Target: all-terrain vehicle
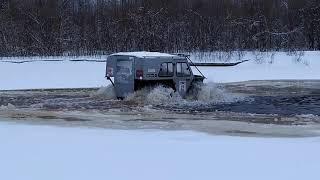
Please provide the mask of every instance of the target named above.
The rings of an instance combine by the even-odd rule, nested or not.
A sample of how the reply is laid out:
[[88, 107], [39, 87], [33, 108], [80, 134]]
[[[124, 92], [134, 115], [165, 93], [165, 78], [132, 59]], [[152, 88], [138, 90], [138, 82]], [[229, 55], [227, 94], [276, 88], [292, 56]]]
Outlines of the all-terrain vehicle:
[[[173, 90], [178, 92], [183, 98], [197, 84], [202, 83], [205, 77], [196, 66], [233, 66], [242, 62], [224, 64], [208, 63], [194, 63], [189, 59], [188, 55], [180, 54], [170, 54], [154, 52], [124, 52], [122, 53], [118, 53], [108, 56], [106, 68], [106, 76], [111, 82], [114, 87], [117, 98], [122, 99], [132, 93], [145, 87], [161, 85], [172, 88]], [[201, 75], [195, 75], [190, 67], [193, 66], [198, 70]]]

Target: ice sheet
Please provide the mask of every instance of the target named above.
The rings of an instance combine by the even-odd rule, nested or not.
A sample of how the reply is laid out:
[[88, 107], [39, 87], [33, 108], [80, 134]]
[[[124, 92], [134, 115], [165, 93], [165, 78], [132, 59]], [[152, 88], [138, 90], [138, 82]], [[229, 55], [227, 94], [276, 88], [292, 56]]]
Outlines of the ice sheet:
[[81, 180], [93, 179], [150, 180], [175, 180], [179, 179], [186, 180], [207, 180], [218, 179], [257, 180], [283, 179], [298, 180], [303, 179], [318, 180], [320, 138], [305, 138], [299, 139], [277, 138], [273, 139], [259, 138], [213, 136], [187, 131], [168, 132], [164, 131], [129, 131], [69, 128], [63, 128], [43, 126], [31, 126], [14, 124], [0, 123], [0, 159], [1, 179], [23, 180], [68, 180], [72, 179]]

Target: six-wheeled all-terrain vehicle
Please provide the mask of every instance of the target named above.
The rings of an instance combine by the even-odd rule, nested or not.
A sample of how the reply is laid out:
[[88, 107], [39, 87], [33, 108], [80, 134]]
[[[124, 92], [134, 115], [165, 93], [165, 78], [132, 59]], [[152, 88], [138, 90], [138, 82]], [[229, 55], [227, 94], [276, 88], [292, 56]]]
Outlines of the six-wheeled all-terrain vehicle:
[[[234, 66], [242, 62], [225, 64], [207, 63], [194, 63], [189, 59], [188, 55], [180, 54], [170, 54], [154, 52], [125, 52], [123, 53], [118, 53], [108, 56], [106, 68], [106, 77], [110, 80], [114, 87], [117, 98], [122, 99], [132, 93], [145, 87], [161, 85], [172, 88], [173, 90], [178, 92], [184, 98], [196, 84], [202, 83], [205, 78], [203, 74], [199, 70], [196, 66]], [[192, 71], [191, 66], [195, 66], [201, 75], [195, 75]]]

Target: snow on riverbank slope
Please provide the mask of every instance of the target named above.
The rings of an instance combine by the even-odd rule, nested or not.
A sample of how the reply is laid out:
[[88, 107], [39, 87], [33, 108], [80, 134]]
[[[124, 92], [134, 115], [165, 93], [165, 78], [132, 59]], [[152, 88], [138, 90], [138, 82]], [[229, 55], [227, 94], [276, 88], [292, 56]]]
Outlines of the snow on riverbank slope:
[[0, 140], [1, 144], [0, 153], [0, 179], [22, 180], [68, 180], [72, 179], [81, 180], [93, 179], [132, 180], [178, 180], [207, 180], [218, 179], [257, 180], [283, 179], [298, 180], [302, 179], [315, 180], [319, 178], [318, 170], [320, 163], [320, 138], [287, 139], [283, 138], [277, 139], [213, 136], [199, 133], [184, 131], [179, 132], [151, 131], [129, 131], [94, 129], [67, 128], [0, 123]]
[[[216, 68], [204, 67], [200, 69], [207, 77], [209, 81], [220, 82], [234, 82], [252, 80], [276, 80], [280, 79], [285, 80], [302, 80], [313, 79], [320, 80], [320, 52], [306, 52], [300, 61], [296, 61], [298, 57], [294, 56], [289, 56], [285, 53], [276, 53], [273, 55], [267, 55], [259, 57], [255, 57], [258, 55], [251, 54], [247, 54], [243, 59], [250, 59], [250, 62], [246, 62], [237, 66], [229, 67], [214, 67]], [[263, 59], [257, 60], [257, 59], [261, 58]]]
[[105, 63], [89, 62], [72, 62], [68, 61], [58, 62], [51, 62], [43, 61], [41, 62], [33, 62], [20, 64], [6, 63], [0, 63], [0, 90], [23, 89], [51, 88], [74, 88], [97, 87], [104, 86], [107, 84], [107, 80], [104, 78], [105, 72]]
[[[31, 62], [16, 64], [3, 62], [4, 60], [15, 61], [24, 61], [28, 60], [27, 58], [21, 59], [16, 59], [12, 58], [8, 59], [2, 59], [0, 62], [0, 90], [18, 89], [53, 88], [70, 88], [95, 87], [106, 86], [108, 83], [104, 77], [105, 73], [105, 62], [93, 62], [99, 60], [99, 59], [92, 57], [90, 62], [90, 58], [86, 57], [87, 61], [79, 62], [69, 61], [49, 61], [40, 61], [40, 59], [30, 58]], [[276, 53], [272, 55], [259, 56], [253, 53], [248, 53], [240, 59], [250, 59], [252, 60], [234, 67], [201, 67], [200, 69], [207, 78], [207, 81], [222, 82], [231, 82], [251, 80], [264, 80], [287, 79], [320, 79], [320, 52], [306, 52], [300, 63], [295, 60], [296, 56], [289, 56], [285, 53]], [[204, 57], [192, 56], [193, 60], [198, 61], [202, 60], [205, 61], [216, 60], [214, 55]], [[100, 60], [105, 60], [105, 57], [100, 57]], [[232, 59], [230, 60], [234, 61], [237, 59]], [[258, 61], [255, 59], [261, 59]], [[273, 63], [268, 62], [273, 61]]]

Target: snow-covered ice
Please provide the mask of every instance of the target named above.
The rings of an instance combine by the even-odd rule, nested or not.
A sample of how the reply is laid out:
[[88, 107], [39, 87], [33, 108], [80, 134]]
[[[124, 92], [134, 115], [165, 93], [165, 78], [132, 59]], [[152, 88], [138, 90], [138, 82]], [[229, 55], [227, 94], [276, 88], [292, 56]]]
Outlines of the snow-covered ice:
[[243, 58], [252, 60], [236, 66], [230, 67], [218, 67], [214, 68], [210, 67], [201, 67], [203, 74], [207, 75], [209, 81], [218, 82], [233, 82], [255, 80], [279, 80], [277, 79], [286, 80], [309, 80], [320, 79], [320, 62], [319, 58], [320, 56], [320, 52], [316, 51], [314, 52], [305, 52], [304, 56], [299, 60], [296, 60], [300, 57], [293, 56], [289, 56], [285, 53], [276, 53], [273, 55], [267, 55], [260, 60], [257, 60], [254, 54], [248, 54]]
[[[0, 60], [0, 90], [19, 89], [54, 88], [72, 88], [97, 87], [106, 86], [109, 82], [104, 78], [105, 74], [105, 62], [95, 62], [98, 60], [106, 60], [105, 56], [98, 58], [91, 58], [87, 57], [82, 59], [89, 59], [89, 61], [64, 61], [67, 57], [61, 57], [60, 61], [49, 61], [54, 58], [45, 59], [46, 61], [40, 61], [36, 58], [16, 58], [3, 58]], [[313, 52], [306, 52], [298, 63], [295, 56], [289, 56], [285, 53], [278, 53], [257, 57], [259, 55], [252, 53], [248, 53], [240, 59], [250, 59], [251, 61], [232, 67], [200, 67], [200, 69], [207, 78], [206, 82], [232, 82], [252, 80], [296, 79], [320, 79], [320, 60], [319, 62], [320, 52], [317, 51]], [[195, 61], [217, 61], [211, 58], [215, 56], [198, 57], [194, 55], [190, 58]], [[10, 61], [22, 61], [29, 60], [33, 62], [17, 64], [1, 62], [5, 60]], [[135, 55], [143, 56], [144, 52], [141, 52]], [[238, 59], [230, 59], [235, 62]]]
[[187, 131], [136, 131], [70, 128], [25, 125], [1, 122], [0, 127], [0, 140], [1, 144], [0, 153], [0, 179], [21, 180], [57, 180], [83, 179], [144, 180], [172, 180], [199, 180], [225, 179], [250, 180], [271, 180], [283, 179], [298, 180], [302, 179], [315, 180], [319, 179], [318, 171], [320, 163], [320, 138], [314, 138], [289, 139], [283, 138], [258, 138], [215, 136]]
[[[176, 180], [235, 179], [240, 180], [301, 179], [315, 180], [319, 179], [318, 171], [320, 164], [320, 137], [304, 138], [272, 138], [217, 136], [189, 131], [130, 130], [114, 130], [108, 129], [69, 127], [43, 126], [37, 126], [31, 123], [27, 125], [0, 116], [0, 179], [21, 180], [57, 180], [83, 179], [142, 180]], [[41, 61], [41, 59], [27, 58], [22, 59], [7, 58], [8, 61], [33, 61], [21, 64], [0, 62], [0, 90], [20, 89], [55, 88], [77, 88], [106, 86], [108, 82], [104, 77], [105, 73], [105, 63], [95, 59], [91, 61], [54, 61]], [[288, 56], [284, 53], [276, 53], [270, 56], [270, 60], [260, 60], [259, 54], [249, 53], [242, 59], [257, 59], [232, 67], [200, 68], [207, 77], [207, 82], [229, 82], [253, 80], [290, 79], [320, 79], [320, 52], [306, 52], [302, 60], [298, 63], [294, 56]], [[14, 109], [13, 105], [1, 107], [4, 111]], [[193, 61], [202, 61], [195, 56], [192, 56]], [[316, 129], [311, 129], [315, 134], [320, 132]], [[221, 123], [219, 120], [211, 122]], [[266, 127], [272, 127], [267, 125], [260, 125]], [[99, 91], [94, 95], [99, 96]]]
[[20, 64], [6, 63], [0, 63], [0, 90], [24, 89], [51, 88], [75, 88], [98, 87], [103, 86], [107, 84], [107, 80], [105, 78], [105, 63], [90, 62], [50, 61], [39, 61], [37, 62], [33, 62]]

